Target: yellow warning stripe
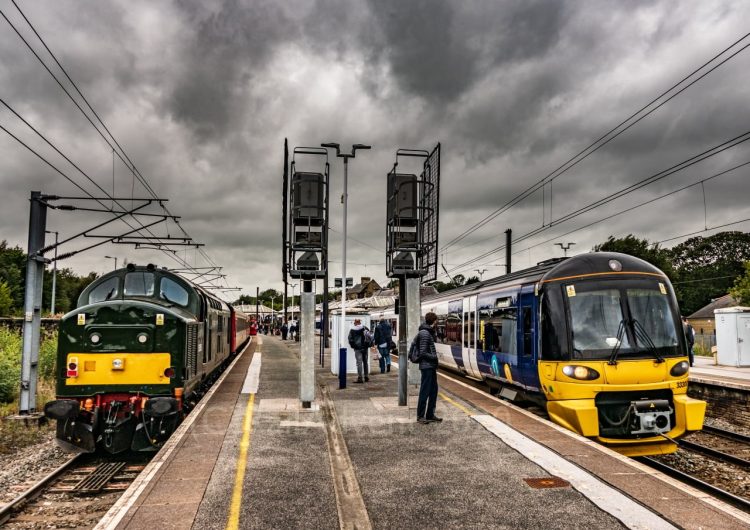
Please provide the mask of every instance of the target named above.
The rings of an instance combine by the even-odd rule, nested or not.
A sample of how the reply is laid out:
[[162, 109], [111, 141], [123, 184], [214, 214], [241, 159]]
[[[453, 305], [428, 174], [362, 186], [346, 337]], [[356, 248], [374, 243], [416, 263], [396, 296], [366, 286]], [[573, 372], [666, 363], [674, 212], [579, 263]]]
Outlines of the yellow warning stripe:
[[237, 468], [235, 477], [233, 494], [230, 506], [229, 518], [226, 527], [227, 530], [238, 530], [244, 478], [247, 462], [247, 457], [250, 444], [255, 394], [250, 394], [244, 417], [241, 442]]
[[475, 415], [475, 413], [471, 411], [467, 408], [441, 392], [437, 394], [444, 400], [457, 408], [462, 411], [469, 416]]

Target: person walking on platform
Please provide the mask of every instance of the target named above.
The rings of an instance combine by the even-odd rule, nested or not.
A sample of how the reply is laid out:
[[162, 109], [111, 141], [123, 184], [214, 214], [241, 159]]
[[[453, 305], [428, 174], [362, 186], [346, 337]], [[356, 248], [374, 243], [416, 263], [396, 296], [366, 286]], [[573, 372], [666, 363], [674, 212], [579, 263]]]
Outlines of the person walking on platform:
[[380, 321], [375, 329], [374, 336], [374, 341], [379, 353], [379, 365], [381, 373], [390, 372], [391, 368], [390, 347], [390, 343], [392, 339], [392, 328], [390, 324], [387, 320], [383, 319]]
[[284, 321], [281, 326], [281, 334], [282, 340], [287, 340], [288, 328], [287, 323], [288, 322]]
[[361, 324], [361, 319], [357, 318], [354, 321], [354, 325], [351, 329], [348, 336], [348, 341], [351, 348], [355, 351], [355, 355], [358, 375], [358, 379], [354, 383], [361, 383], [369, 381], [368, 354], [369, 342], [366, 335], [366, 331], [370, 331], [366, 327]]
[[421, 374], [421, 382], [418, 401], [417, 414], [417, 421], [423, 424], [437, 422], [442, 422], [442, 418], [436, 417], [435, 412], [438, 390], [437, 375], [438, 359], [435, 344], [435, 325], [437, 321], [437, 314], [430, 312], [425, 315], [425, 323], [420, 326], [416, 339], [419, 353], [419, 367]]
[[694, 354], [693, 349], [695, 341], [695, 332], [693, 327], [688, 322], [686, 317], [682, 317], [683, 326], [683, 330], [685, 335], [688, 347], [689, 365], [692, 367], [694, 363]]

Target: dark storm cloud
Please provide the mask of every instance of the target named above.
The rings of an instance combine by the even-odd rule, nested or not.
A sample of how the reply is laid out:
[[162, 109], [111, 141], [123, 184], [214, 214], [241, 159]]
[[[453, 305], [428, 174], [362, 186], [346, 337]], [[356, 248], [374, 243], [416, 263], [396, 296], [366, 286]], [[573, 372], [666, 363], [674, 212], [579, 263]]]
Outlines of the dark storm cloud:
[[557, 39], [562, 21], [563, 6], [560, 2], [544, 1], [487, 2], [462, 4], [445, 0], [424, 0], [405, 3], [397, 0], [385, 1], [369, 1], [368, 6], [374, 17], [376, 26], [363, 33], [363, 41], [373, 61], [386, 61], [395, 79], [405, 92], [442, 103], [456, 100], [494, 67], [544, 53]]
[[188, 38], [183, 54], [183, 62], [179, 67], [180, 72], [171, 96], [169, 106], [175, 118], [188, 124], [202, 140], [222, 136], [236, 125], [234, 111], [241, 105], [249, 83], [267, 67], [266, 61], [276, 45], [283, 40], [296, 38], [297, 27], [285, 14], [279, 4], [273, 1], [247, 2], [240, 0], [231, 0], [218, 6], [197, 2], [180, 4], [185, 9], [188, 25], [195, 28], [195, 34]]

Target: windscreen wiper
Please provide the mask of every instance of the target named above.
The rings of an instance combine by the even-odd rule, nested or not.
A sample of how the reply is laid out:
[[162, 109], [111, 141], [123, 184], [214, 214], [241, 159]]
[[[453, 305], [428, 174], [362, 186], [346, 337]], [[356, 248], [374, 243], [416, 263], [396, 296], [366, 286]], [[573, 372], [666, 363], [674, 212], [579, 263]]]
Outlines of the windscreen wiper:
[[636, 340], [640, 342], [643, 341], [649, 351], [653, 354], [656, 359], [656, 363], [661, 363], [665, 361], [659, 353], [657, 348], [649, 335], [645, 329], [640, 322], [635, 319], [632, 319], [632, 322], [635, 334]]
[[617, 356], [620, 349], [620, 346], [625, 333], [625, 319], [621, 319], [618, 328], [616, 336], [616, 342], [612, 350], [608, 361], [608, 365], [617, 365]]

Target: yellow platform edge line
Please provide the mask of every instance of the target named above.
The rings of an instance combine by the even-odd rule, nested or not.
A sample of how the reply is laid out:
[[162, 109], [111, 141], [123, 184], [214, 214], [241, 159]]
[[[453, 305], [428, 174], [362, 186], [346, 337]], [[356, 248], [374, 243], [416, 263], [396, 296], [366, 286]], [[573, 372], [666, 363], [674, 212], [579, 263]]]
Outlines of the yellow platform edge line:
[[230, 506], [229, 517], [226, 526], [226, 530], [239, 530], [240, 509], [242, 501], [243, 485], [247, 462], [247, 458], [250, 445], [254, 406], [255, 394], [250, 394], [245, 413], [243, 424], [242, 435], [232, 498]]
[[471, 411], [467, 408], [446, 395], [440, 391], [438, 394], [440, 398], [457, 408], [463, 412], [470, 417], [475, 415], [475, 413]]

